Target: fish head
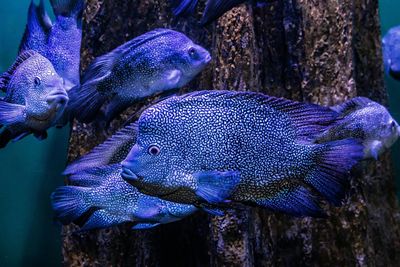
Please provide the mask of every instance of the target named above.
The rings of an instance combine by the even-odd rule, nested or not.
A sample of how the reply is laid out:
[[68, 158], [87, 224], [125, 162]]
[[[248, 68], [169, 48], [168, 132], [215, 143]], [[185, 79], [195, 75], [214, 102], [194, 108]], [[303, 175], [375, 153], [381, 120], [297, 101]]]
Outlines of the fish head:
[[395, 27], [390, 29], [383, 39], [382, 41], [383, 51], [383, 55], [385, 71], [387, 73], [396, 80], [400, 80], [400, 27]]
[[365, 124], [368, 142], [371, 142], [376, 144], [379, 143], [380, 145], [375, 147], [375, 154], [378, 155], [388, 149], [396, 142], [399, 137], [400, 133], [400, 127], [396, 120], [392, 117], [388, 110], [383, 106], [377, 103], [369, 105], [370, 106], [363, 111], [369, 113], [369, 116], [365, 116], [366, 124]]
[[182, 166], [186, 160], [182, 147], [182, 141], [180, 136], [170, 130], [173, 128], [170, 123], [161, 123], [163, 115], [158, 113], [159, 108], [155, 105], [144, 111], [138, 121], [138, 129], [136, 142], [125, 159], [122, 163], [123, 170], [121, 175], [127, 182], [136, 187], [143, 193], [161, 197], [176, 192], [185, 180], [186, 176]]
[[172, 35], [173, 41], [170, 47], [172, 47], [167, 54], [166, 60], [172, 63], [170, 67], [180, 71], [182, 75], [177, 86], [177, 87], [181, 87], [189, 82], [199, 73], [205, 68], [212, 59], [210, 53], [203, 47], [195, 43], [185, 35], [181, 33], [176, 32], [176, 34]]
[[36, 53], [21, 64], [15, 72], [11, 82], [13, 87], [16, 92], [15, 95], [22, 94], [19, 96], [24, 98], [28, 118], [42, 122], [60, 116], [68, 101], [68, 97], [64, 85], [64, 81], [56, 72], [53, 66], [49, 60], [38, 53]]

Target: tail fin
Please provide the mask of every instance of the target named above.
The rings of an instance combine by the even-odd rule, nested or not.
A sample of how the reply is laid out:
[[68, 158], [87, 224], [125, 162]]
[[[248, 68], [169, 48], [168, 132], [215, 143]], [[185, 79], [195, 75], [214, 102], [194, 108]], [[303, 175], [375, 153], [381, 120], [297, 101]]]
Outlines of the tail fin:
[[54, 13], [57, 16], [69, 17], [73, 17], [77, 18], [81, 16], [84, 8], [84, 0], [50, 0]]
[[355, 139], [345, 139], [343, 140], [335, 141], [323, 144], [316, 147], [315, 162], [316, 166], [315, 170], [308, 175], [305, 179], [305, 182], [311, 185], [319, 192], [330, 202], [338, 206], [345, 195], [345, 189], [348, 184], [348, 177], [351, 169], [357, 162], [363, 158], [363, 147], [361, 143]]
[[107, 98], [99, 93], [96, 88], [93, 84], [85, 84], [80, 87], [78, 86], [72, 88], [68, 93], [70, 100], [70, 104], [68, 105], [67, 112], [71, 112], [71, 114], [81, 122], [89, 122], [93, 121], [101, 107], [103, 105]]
[[245, 2], [247, 1], [245, 0], [208, 0], [205, 9], [203, 13], [203, 16], [200, 22], [203, 25], [205, 25], [211, 22], [212, 22], [222, 16], [223, 14], [231, 9], [236, 6]]
[[63, 186], [58, 188], [52, 193], [51, 198], [52, 207], [55, 212], [57, 219], [61, 221], [63, 224], [67, 224], [76, 221], [86, 213], [91, 207], [90, 203], [85, 200], [86, 191], [89, 189], [75, 186]]
[[173, 14], [176, 16], [188, 16], [193, 14], [197, 5], [198, 1], [199, 0], [170, 0], [171, 5], [173, 10]]

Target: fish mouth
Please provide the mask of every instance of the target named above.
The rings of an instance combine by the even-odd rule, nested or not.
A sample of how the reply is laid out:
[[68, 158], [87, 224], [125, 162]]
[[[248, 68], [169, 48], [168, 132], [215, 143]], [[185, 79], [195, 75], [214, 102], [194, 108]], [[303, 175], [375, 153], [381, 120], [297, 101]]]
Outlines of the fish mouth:
[[46, 101], [49, 105], [53, 105], [56, 104], [58, 108], [67, 104], [69, 100], [68, 96], [66, 92], [59, 91], [55, 91], [57, 92], [52, 93], [47, 96]]
[[204, 62], [205, 64], [209, 63], [212, 59], [211, 55], [209, 54], [205, 57]]
[[141, 177], [137, 176], [134, 172], [129, 169], [130, 168], [123, 167], [122, 169], [121, 176], [125, 181], [133, 185], [140, 180], [141, 180]]

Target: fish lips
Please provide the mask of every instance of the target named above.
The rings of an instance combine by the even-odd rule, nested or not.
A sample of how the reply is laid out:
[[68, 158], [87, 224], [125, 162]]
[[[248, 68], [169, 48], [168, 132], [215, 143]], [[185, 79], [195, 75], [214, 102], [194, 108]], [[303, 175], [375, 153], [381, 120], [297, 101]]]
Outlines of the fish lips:
[[122, 169], [121, 176], [125, 181], [134, 186], [141, 180], [140, 177], [135, 174], [129, 167], [123, 166]]

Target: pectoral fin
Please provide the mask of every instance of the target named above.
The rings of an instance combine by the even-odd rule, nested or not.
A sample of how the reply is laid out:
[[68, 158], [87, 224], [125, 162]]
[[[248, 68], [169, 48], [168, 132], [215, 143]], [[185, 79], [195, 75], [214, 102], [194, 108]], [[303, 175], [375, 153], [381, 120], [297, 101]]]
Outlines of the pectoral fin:
[[382, 142], [378, 141], [373, 141], [370, 145], [370, 156], [372, 157], [376, 160], [378, 160], [379, 155], [382, 150], [383, 150], [383, 146]]
[[16, 104], [14, 104], [3, 101], [0, 100], [0, 124], [7, 125], [5, 126], [12, 124], [20, 122], [24, 122], [25, 118], [25, 106]]
[[174, 70], [167, 71], [165, 74], [165, 80], [169, 86], [169, 88], [173, 88], [176, 87], [180, 80], [182, 75], [182, 72], [179, 70], [174, 69]]
[[137, 230], [147, 229], [152, 228], [156, 226], [160, 225], [160, 223], [140, 223], [136, 224], [136, 225], [132, 227], [132, 229]]
[[198, 188], [195, 194], [207, 202], [213, 204], [224, 202], [230, 202], [227, 200], [235, 189], [238, 184], [240, 180], [240, 172], [236, 171], [224, 171], [226, 172], [218, 171], [204, 171], [193, 174], [198, 183]]

